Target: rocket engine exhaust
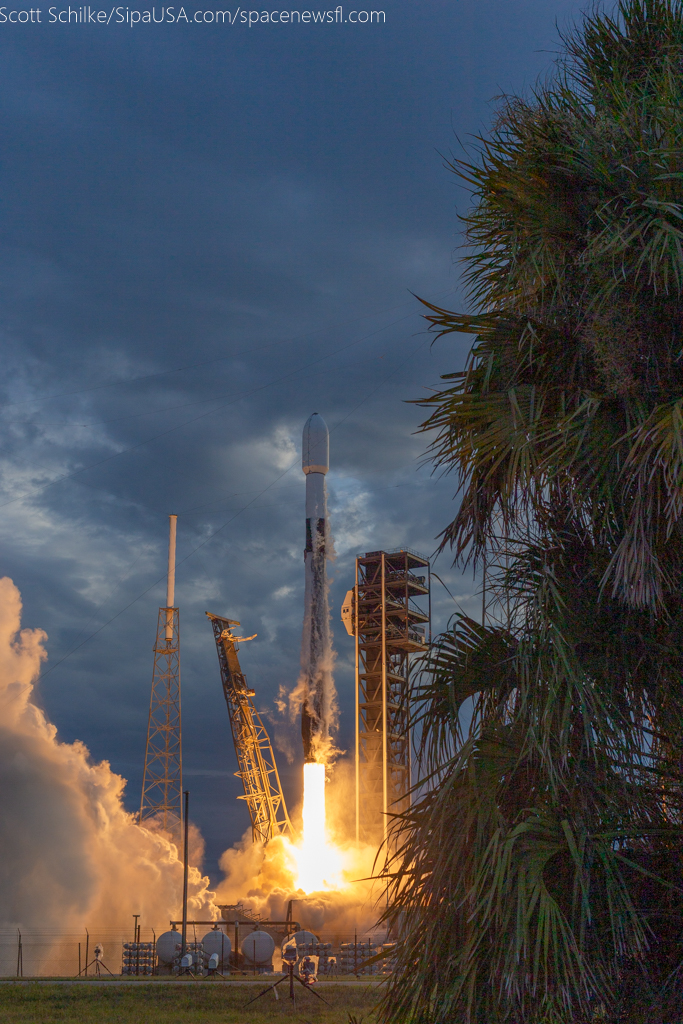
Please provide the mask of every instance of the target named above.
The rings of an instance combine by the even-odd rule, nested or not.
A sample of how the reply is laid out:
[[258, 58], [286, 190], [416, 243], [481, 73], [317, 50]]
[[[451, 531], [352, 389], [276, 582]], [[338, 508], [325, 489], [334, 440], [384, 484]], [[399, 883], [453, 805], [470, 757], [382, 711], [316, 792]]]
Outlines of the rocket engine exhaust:
[[305, 424], [303, 434], [302, 468], [306, 478], [306, 545], [304, 554], [305, 566], [305, 607], [302, 654], [303, 695], [301, 721], [304, 760], [308, 763], [321, 760], [330, 744], [330, 721], [333, 709], [334, 687], [332, 676], [332, 650], [330, 630], [326, 565], [328, 538], [325, 477], [329, 467], [329, 432], [323, 418], [314, 412]]

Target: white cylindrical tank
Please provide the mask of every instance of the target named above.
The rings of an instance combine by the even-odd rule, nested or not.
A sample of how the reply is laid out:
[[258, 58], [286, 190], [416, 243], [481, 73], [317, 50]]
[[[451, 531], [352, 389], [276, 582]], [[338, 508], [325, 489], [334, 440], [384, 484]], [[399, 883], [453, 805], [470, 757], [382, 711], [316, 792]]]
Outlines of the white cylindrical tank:
[[319, 938], [312, 932], [305, 930], [300, 930], [291, 935], [282, 942], [282, 950], [291, 945], [297, 946], [302, 944], [319, 942]]
[[164, 964], [168, 964], [172, 963], [176, 954], [176, 945], [181, 945], [181, 934], [177, 931], [168, 931], [159, 936], [156, 941], [156, 951], [159, 961]]
[[249, 965], [260, 966], [264, 966], [271, 963], [275, 945], [274, 941], [269, 933], [259, 930], [255, 930], [247, 935], [241, 943], [241, 951]]
[[231, 953], [231, 940], [222, 930], [218, 929], [209, 931], [205, 934], [202, 940], [204, 951], [209, 957], [216, 953], [220, 963], [227, 962]]

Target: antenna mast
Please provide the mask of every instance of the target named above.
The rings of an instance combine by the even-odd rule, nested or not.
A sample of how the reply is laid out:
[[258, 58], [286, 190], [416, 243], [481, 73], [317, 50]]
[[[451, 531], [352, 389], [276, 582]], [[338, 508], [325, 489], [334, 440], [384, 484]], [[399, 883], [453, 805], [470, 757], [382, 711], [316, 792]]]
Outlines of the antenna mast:
[[177, 515], [170, 515], [166, 606], [159, 608], [156, 640], [154, 648], [154, 663], [141, 802], [138, 823], [142, 825], [146, 823], [169, 833], [180, 849], [182, 822], [182, 781], [181, 714], [179, 647], [179, 612], [175, 605], [175, 560]]

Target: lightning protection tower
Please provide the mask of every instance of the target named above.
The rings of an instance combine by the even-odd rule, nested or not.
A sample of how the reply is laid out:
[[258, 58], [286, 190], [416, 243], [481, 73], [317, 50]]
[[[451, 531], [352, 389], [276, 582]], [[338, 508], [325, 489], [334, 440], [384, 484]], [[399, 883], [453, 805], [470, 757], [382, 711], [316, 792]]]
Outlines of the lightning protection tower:
[[427, 651], [431, 639], [430, 566], [428, 559], [405, 549], [389, 552], [377, 551], [356, 558], [356, 586], [346, 594], [341, 616], [348, 632], [356, 638], [356, 838], [377, 845], [386, 838], [391, 816], [405, 811], [409, 807], [411, 782], [411, 731], [408, 693], [411, 656]]
[[251, 820], [253, 841], [266, 843], [276, 835], [293, 836], [293, 829], [289, 818], [269, 735], [253, 702], [254, 690], [247, 687], [247, 679], [242, 672], [237, 653], [237, 642], [252, 638], [235, 637], [232, 627], [241, 625], [237, 621], [219, 617], [207, 612], [207, 616], [211, 622], [217, 649], [220, 671], [239, 768], [236, 774], [242, 781], [245, 794], [239, 798], [246, 800]]
[[139, 824], [148, 823], [169, 833], [179, 847], [182, 825], [182, 785], [181, 708], [179, 646], [179, 611], [174, 605], [176, 532], [177, 515], [170, 515], [166, 606], [159, 609], [156, 640], [154, 648], [154, 662]]

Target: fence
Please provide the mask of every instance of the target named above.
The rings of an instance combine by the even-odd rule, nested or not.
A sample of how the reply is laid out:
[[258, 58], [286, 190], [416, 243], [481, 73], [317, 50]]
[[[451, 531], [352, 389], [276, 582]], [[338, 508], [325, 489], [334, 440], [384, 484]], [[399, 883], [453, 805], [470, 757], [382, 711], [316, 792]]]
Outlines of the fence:
[[[103, 946], [100, 963], [102, 976], [121, 976], [123, 967], [130, 966], [132, 939], [131, 933], [93, 931], [80, 934], [42, 934], [18, 931], [0, 934], [0, 977], [93, 977], [95, 973], [95, 946]], [[361, 975], [385, 973], [390, 962], [378, 962], [363, 969], [363, 961], [388, 946], [380, 941], [345, 935], [326, 936], [321, 934], [318, 942], [300, 946], [297, 951], [299, 956], [312, 955], [318, 960], [321, 977], [354, 973]], [[136, 936], [137, 942], [152, 947], [160, 932], [146, 929]], [[280, 945], [278, 940], [273, 963], [276, 971], [281, 968]], [[201, 937], [188, 928], [187, 943], [195, 942]], [[230, 925], [226, 924], [226, 932], [230, 935]], [[149, 973], [157, 973], [152, 964]], [[127, 969], [124, 974], [138, 973]]]
[[77, 935], [27, 933], [18, 931], [13, 934], [0, 934], [0, 976], [30, 977], [35, 976], [76, 976], [80, 973], [85, 976], [86, 965], [88, 976], [94, 973], [95, 946], [99, 944], [104, 947], [102, 962], [115, 976], [121, 973], [123, 943], [131, 939], [131, 934], [94, 932]]

